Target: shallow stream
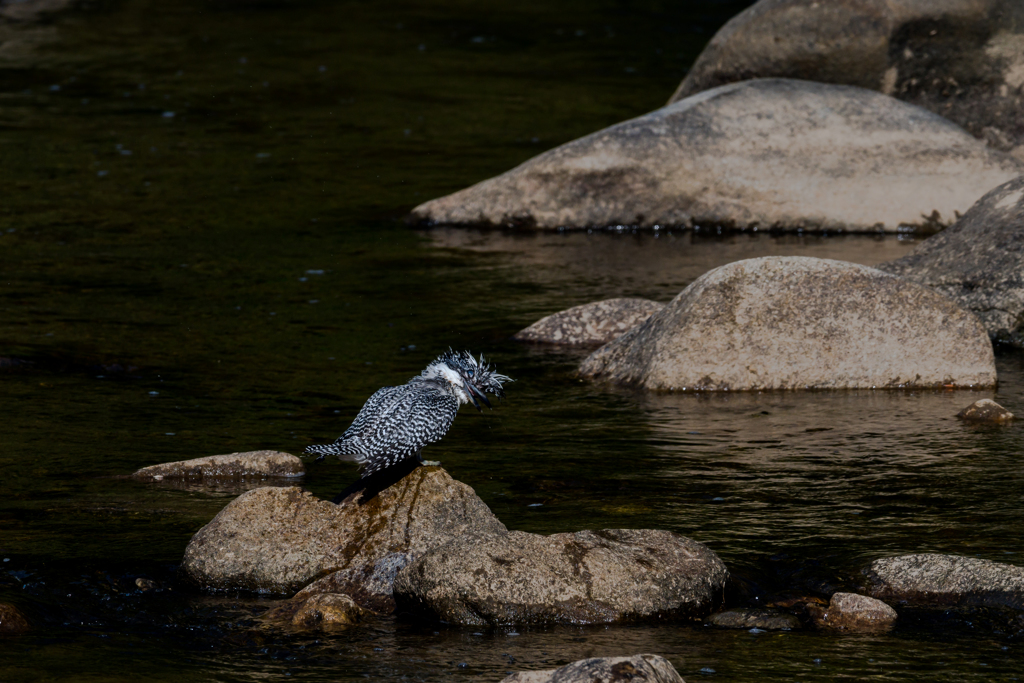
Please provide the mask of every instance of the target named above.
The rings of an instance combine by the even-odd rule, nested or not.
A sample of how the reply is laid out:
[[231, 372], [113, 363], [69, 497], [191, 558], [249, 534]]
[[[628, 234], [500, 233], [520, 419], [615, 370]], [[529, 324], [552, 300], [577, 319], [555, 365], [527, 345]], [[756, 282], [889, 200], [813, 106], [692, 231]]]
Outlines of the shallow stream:
[[[336, 437], [376, 387], [405, 381], [447, 346], [481, 351], [516, 382], [492, 412], [463, 410], [445, 441], [424, 453], [474, 489], [508, 527], [540, 533], [618, 527], [670, 529], [710, 545], [735, 574], [730, 601], [751, 605], [792, 594], [824, 595], [850, 585], [862, 566], [879, 555], [938, 550], [1024, 565], [1022, 427], [969, 428], [953, 415], [982, 396], [1024, 412], [1024, 355], [999, 351], [999, 390], [652, 395], [593, 386], [572, 376], [584, 353], [518, 345], [509, 335], [545, 314], [602, 297], [641, 296], [666, 301], [706, 270], [738, 259], [772, 254], [817, 256], [873, 264], [904, 255], [913, 238], [623, 231], [533, 235], [499, 231], [409, 229], [399, 219], [416, 203], [499, 173], [547, 148], [662, 105], [710, 35], [745, 3], [434, 3], [125, 1], [85, 3], [46, 26], [53, 41], [23, 53], [0, 53], [0, 415], [0, 601], [18, 604], [35, 626], [29, 635], [0, 639], [0, 681], [255, 680], [500, 680], [507, 671], [552, 667], [584, 657], [650, 652], [668, 657], [687, 680], [1012, 680], [1024, 671], [1020, 626], [1004, 614], [905, 613], [893, 634], [870, 636], [734, 632], [681, 624], [479, 630], [383, 618], [339, 634], [303, 634], [261, 629], [257, 619], [271, 601], [246, 595], [206, 596], [183, 591], [173, 576], [189, 538], [250, 483], [216, 488], [138, 483], [116, 478], [148, 464], [265, 447], [293, 452]], [[312, 464], [301, 485], [328, 498], [357, 476], [348, 463]]]

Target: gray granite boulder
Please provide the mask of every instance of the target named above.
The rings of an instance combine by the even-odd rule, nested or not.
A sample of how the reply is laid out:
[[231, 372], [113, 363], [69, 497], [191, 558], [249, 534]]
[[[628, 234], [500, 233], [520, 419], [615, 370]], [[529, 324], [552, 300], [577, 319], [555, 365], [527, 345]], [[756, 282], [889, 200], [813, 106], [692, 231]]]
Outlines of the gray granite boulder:
[[556, 669], [514, 673], [503, 679], [502, 683], [682, 683], [685, 682], [668, 660], [656, 655], [642, 654], [629, 657], [610, 657], [581, 660]]
[[468, 486], [452, 479], [442, 468], [421, 467], [362, 506], [357, 495], [338, 505], [319, 499], [296, 487], [255, 489], [234, 500], [191, 539], [178, 572], [185, 581], [206, 590], [243, 590], [271, 594], [291, 595], [316, 580], [338, 573], [329, 584], [314, 592], [348, 593], [361, 607], [384, 613], [393, 608], [390, 583], [398, 566], [467, 532], [501, 534], [507, 530]]
[[1001, 405], [990, 399], [980, 399], [965, 408], [958, 413], [957, 417], [968, 422], [988, 424], [1004, 424], [1014, 419], [1014, 414], [1006, 409]]
[[810, 613], [815, 626], [824, 630], [852, 632], [882, 632], [890, 630], [897, 620], [897, 613], [888, 605], [880, 600], [867, 596], [852, 593], [838, 592], [833, 595], [827, 607], [810, 606]]
[[703, 619], [720, 600], [729, 571], [717, 556], [703, 544], [664, 530], [602, 530], [544, 536], [516, 531], [498, 536], [466, 537], [428, 552], [399, 573], [393, 586], [399, 609], [424, 614], [451, 623], [479, 625], [556, 623], [579, 624], [623, 622], [651, 619]]
[[975, 204], [951, 227], [939, 234], [925, 240], [904, 258], [877, 265], [879, 269], [927, 286], [949, 297], [978, 316], [994, 340], [1024, 347], [1024, 177], [1014, 179], [990, 191]]
[[581, 376], [650, 389], [667, 391], [940, 387], [982, 387], [996, 384], [993, 348], [977, 317], [933, 291], [865, 266], [810, 257], [766, 257], [730, 263], [701, 276], [646, 322], [592, 353], [580, 366]]
[[761, 79], [718, 87], [552, 149], [499, 176], [414, 208], [411, 219], [423, 224], [491, 225], [544, 229], [616, 226], [701, 226], [822, 231], [935, 231], [950, 224], [989, 189], [1023, 173], [1023, 163], [991, 148], [942, 117], [874, 91], [853, 87], [783, 79]]
[[870, 596], [889, 602], [915, 606], [949, 607], [970, 606], [1001, 607], [1024, 610], [1024, 568], [982, 559], [940, 554], [912, 554], [875, 560], [862, 572], [866, 578]]
[[515, 334], [513, 338], [520, 341], [579, 346], [604, 344], [636, 326], [664, 307], [662, 303], [640, 298], [614, 298], [573, 307], [547, 316]]
[[725, 24], [702, 52], [669, 102], [673, 102], [724, 84], [762, 77], [786, 77], [871, 88], [942, 115], [999, 149], [1024, 158], [1024, 4], [1013, 0], [760, 0]]
[[202, 457], [184, 461], [171, 462], [145, 467], [135, 472], [130, 478], [155, 481], [166, 479], [177, 479], [263, 477], [297, 477], [305, 474], [304, 463], [297, 457], [287, 453], [269, 450], [261, 450]]

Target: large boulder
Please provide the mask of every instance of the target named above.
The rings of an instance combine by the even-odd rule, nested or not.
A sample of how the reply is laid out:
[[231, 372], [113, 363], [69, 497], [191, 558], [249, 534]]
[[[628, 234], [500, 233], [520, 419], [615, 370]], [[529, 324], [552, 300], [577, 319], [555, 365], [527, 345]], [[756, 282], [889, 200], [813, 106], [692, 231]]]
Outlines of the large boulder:
[[556, 669], [514, 673], [503, 679], [502, 683], [684, 683], [684, 681], [669, 661], [657, 655], [642, 654], [629, 657], [609, 657], [580, 660]]
[[977, 558], [928, 553], [897, 556], [875, 560], [862, 571], [867, 580], [870, 594], [881, 600], [914, 606], [951, 607], [969, 606], [1004, 607], [1020, 610], [1024, 609], [1024, 568]]
[[995, 147], [1024, 158], [1024, 5], [1016, 0], [761, 0], [732, 19], [714, 36], [671, 98], [670, 103], [723, 84], [764, 77], [796, 78], [875, 89], [944, 116]]
[[550, 150], [501, 175], [414, 208], [411, 218], [425, 224], [482, 224], [545, 229], [618, 225], [705, 226], [833, 231], [937, 230], [947, 225], [992, 187], [1024, 173], [1024, 163], [990, 148], [941, 116], [867, 89], [784, 79], [762, 79], [727, 85], [694, 96]]
[[393, 608], [390, 582], [396, 569], [429, 550], [468, 532], [500, 534], [507, 530], [468, 486], [454, 480], [442, 469], [422, 466], [363, 505], [355, 495], [340, 505], [321, 500], [297, 487], [255, 489], [235, 499], [189, 541], [179, 572], [186, 581], [205, 590], [244, 590], [262, 593], [290, 595], [319, 578], [338, 573], [331, 584], [316, 592], [347, 593], [361, 606], [381, 613]]
[[298, 457], [280, 451], [263, 450], [202, 457], [189, 460], [172, 462], [149, 466], [136, 471], [131, 477], [136, 479], [156, 481], [168, 478], [177, 479], [272, 477], [298, 477], [305, 473], [304, 465]]
[[1024, 347], [1024, 177], [1011, 180], [990, 191], [968, 210], [953, 226], [926, 240], [905, 257], [878, 265], [879, 269], [930, 287], [944, 294], [978, 316], [994, 340]]
[[977, 318], [934, 291], [865, 266], [810, 257], [766, 257], [730, 263], [702, 275], [649, 320], [591, 354], [580, 366], [582, 376], [657, 390], [738, 390], [939, 387], [981, 387], [995, 385], [996, 375], [992, 345]]
[[615, 298], [577, 306], [546, 316], [515, 334], [513, 338], [520, 341], [579, 346], [605, 344], [639, 324], [664, 307], [662, 303], [640, 298]]
[[399, 573], [393, 586], [399, 609], [428, 614], [447, 622], [474, 625], [557, 623], [580, 624], [620, 622], [654, 618], [703, 619], [720, 599], [729, 572], [716, 554], [702, 544], [665, 530], [605, 530], [555, 534], [546, 536], [515, 531], [499, 536], [466, 537], [425, 554]]

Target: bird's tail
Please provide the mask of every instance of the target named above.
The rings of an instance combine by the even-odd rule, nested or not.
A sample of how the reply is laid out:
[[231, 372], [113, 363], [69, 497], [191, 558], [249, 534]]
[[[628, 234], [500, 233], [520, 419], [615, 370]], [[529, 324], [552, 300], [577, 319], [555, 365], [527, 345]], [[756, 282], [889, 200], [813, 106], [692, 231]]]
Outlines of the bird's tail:
[[329, 444], [321, 444], [308, 446], [303, 452], [307, 454], [314, 454], [318, 455], [316, 462], [320, 462], [328, 455], [334, 455], [342, 460], [363, 463], [365, 458], [357, 451], [349, 447], [348, 443], [340, 442], [336, 442]]

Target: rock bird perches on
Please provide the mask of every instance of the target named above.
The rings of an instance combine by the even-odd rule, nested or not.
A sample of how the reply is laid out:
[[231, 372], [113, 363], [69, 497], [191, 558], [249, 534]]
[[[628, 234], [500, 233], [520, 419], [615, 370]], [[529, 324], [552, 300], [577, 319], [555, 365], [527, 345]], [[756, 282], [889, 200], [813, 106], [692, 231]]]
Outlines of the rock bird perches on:
[[461, 404], [472, 403], [480, 411], [480, 401], [491, 407], [485, 394], [489, 392], [500, 398], [504, 397], [502, 383], [512, 381], [509, 377], [499, 374], [480, 357], [479, 362], [468, 351], [456, 352], [449, 349], [426, 367], [420, 375], [411, 379], [405, 385], [381, 388], [368, 399], [349, 428], [333, 444], [309, 446], [304, 452], [319, 455], [317, 462], [330, 454], [361, 464], [363, 468], [361, 480], [415, 458], [417, 464], [422, 463], [421, 448], [439, 440], [447, 433]]

